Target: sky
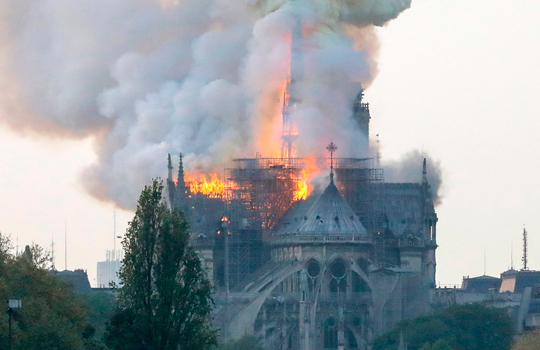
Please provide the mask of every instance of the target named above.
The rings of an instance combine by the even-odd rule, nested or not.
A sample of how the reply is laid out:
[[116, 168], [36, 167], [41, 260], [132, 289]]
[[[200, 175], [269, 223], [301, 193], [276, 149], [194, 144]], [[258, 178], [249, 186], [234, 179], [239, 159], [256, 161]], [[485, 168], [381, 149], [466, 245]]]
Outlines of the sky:
[[[540, 82], [540, 31], [536, 23], [540, 15], [540, 2], [529, 0], [469, 1], [413, 0], [411, 7], [385, 26], [376, 30], [381, 42], [377, 60], [379, 73], [364, 96], [370, 104], [372, 118], [371, 133], [380, 135], [382, 158], [389, 160], [398, 159], [408, 152], [416, 149], [423, 150], [440, 163], [443, 170], [443, 201], [436, 209], [438, 217], [437, 283], [458, 284], [465, 275], [476, 276], [485, 273], [496, 276], [510, 266], [512, 244], [514, 267], [521, 267], [523, 224], [529, 232], [529, 267], [540, 270], [540, 223], [537, 200], [540, 196], [539, 157], [540, 143], [537, 138]], [[89, 195], [81, 177], [82, 172], [97, 161], [96, 143], [103, 141], [97, 136], [62, 137], [25, 132], [0, 124], [0, 231], [9, 234], [20, 249], [32, 241], [49, 248], [54, 237], [57, 269], [65, 269], [65, 240], [67, 231], [67, 269], [88, 269], [90, 282], [95, 285], [97, 261], [104, 260], [106, 249], [112, 249], [114, 235], [122, 235], [133, 214]], [[163, 176], [167, 169], [163, 158]]]

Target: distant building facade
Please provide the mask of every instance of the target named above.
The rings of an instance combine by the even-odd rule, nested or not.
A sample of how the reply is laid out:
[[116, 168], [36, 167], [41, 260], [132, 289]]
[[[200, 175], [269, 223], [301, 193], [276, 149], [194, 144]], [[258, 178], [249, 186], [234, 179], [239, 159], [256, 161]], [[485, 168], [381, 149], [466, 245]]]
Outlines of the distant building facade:
[[522, 270], [517, 270], [511, 269], [501, 273], [500, 278], [488, 276], [482, 276], [471, 278], [467, 276], [463, 278], [463, 282], [461, 287], [448, 288], [437, 288], [436, 292], [435, 305], [441, 307], [445, 307], [456, 304], [480, 303], [491, 306], [506, 309], [513, 320], [515, 328], [518, 334], [540, 327], [540, 271]]
[[121, 262], [123, 258], [123, 250], [106, 250], [106, 260], [97, 263], [97, 269], [96, 288], [109, 288], [112, 282], [113, 283], [119, 286], [120, 282], [118, 275], [121, 266]]

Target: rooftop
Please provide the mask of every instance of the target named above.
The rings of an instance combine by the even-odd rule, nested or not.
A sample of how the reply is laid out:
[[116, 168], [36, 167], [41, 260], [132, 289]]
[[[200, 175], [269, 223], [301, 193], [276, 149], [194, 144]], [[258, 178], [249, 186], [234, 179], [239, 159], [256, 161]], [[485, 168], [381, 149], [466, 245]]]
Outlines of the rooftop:
[[367, 235], [367, 231], [360, 221], [358, 217], [347, 202], [340, 193], [332, 179], [330, 183], [326, 188], [322, 194], [313, 193], [310, 197], [294, 206], [284, 218], [277, 228], [276, 235], [289, 235], [293, 234], [306, 235]]

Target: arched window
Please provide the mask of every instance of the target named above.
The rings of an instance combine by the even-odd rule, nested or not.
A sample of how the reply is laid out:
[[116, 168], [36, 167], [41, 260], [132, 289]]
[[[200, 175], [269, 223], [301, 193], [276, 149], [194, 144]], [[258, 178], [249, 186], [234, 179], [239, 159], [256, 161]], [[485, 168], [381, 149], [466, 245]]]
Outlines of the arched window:
[[342, 293], [346, 292], [346, 281], [344, 278], [339, 280], [332, 278], [330, 282], [330, 292], [335, 293], [339, 292]]
[[306, 267], [308, 275], [308, 282], [309, 292], [313, 292], [317, 284], [317, 280], [320, 273], [320, 265], [317, 260], [313, 259], [312, 259], [307, 262]]
[[324, 348], [327, 349], [337, 349], [338, 345], [338, 327], [336, 319], [332, 318], [329, 318], [325, 321], [324, 326]]
[[331, 292], [346, 292], [347, 283], [346, 280], [346, 274], [347, 270], [344, 261], [341, 259], [336, 259], [331, 263], [330, 268], [330, 272], [331, 276], [329, 288]]

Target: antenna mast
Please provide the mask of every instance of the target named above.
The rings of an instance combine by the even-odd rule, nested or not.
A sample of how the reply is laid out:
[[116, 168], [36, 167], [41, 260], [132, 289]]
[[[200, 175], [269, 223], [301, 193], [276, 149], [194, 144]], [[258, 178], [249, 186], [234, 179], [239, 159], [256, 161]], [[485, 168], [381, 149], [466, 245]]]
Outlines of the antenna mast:
[[377, 142], [376, 140], [377, 146], [376, 162], [376, 167], [379, 168], [380, 168], [380, 142], [379, 135], [378, 133], [376, 134]]
[[113, 239], [113, 261], [116, 261], [116, 213], [114, 210], [114, 216]]
[[511, 244], [511, 267], [512, 271], [514, 269], [513, 254], [513, 241]]
[[65, 238], [65, 269], [66, 271], [68, 267], [67, 262], [67, 223], [65, 220], [65, 230], [64, 234]]
[[527, 233], [527, 232], [524, 225], [523, 232], [523, 259], [522, 257], [523, 265], [523, 270], [528, 270], [528, 256], [527, 258], [528, 252]]
[[483, 275], [486, 276], [486, 247], [484, 244], [484, 271]]
[[55, 247], [54, 239], [54, 235], [52, 236], [51, 249], [51, 267], [52, 271], [54, 271], [56, 270], [55, 265], [55, 254], [54, 245]]

